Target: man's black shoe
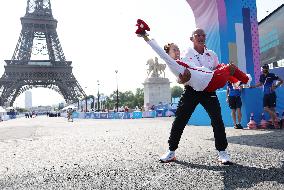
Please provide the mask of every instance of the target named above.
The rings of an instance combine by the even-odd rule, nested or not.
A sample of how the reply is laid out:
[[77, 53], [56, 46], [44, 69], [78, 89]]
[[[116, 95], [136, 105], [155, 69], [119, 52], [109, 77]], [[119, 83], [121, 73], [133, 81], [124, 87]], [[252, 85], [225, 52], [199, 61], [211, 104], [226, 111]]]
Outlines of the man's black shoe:
[[242, 124], [237, 124], [233, 127], [236, 129], [242, 129], [244, 128], [240, 125]]
[[241, 124], [237, 124], [238, 128], [239, 129], [243, 129], [243, 126]]

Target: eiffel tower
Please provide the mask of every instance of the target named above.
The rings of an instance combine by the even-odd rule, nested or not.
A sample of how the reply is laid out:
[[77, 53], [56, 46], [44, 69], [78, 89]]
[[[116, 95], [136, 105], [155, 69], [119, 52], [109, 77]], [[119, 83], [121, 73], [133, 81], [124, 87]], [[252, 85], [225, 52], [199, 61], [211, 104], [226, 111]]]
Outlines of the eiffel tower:
[[[57, 26], [57, 20], [53, 18], [50, 0], [27, 0], [26, 14], [21, 19], [22, 28], [18, 42], [11, 60], [6, 60], [5, 71], [0, 80], [0, 106], [12, 106], [16, 98], [25, 91], [35, 87], [42, 87], [54, 90], [63, 96], [67, 103], [72, 103], [87, 96], [77, 81], [72, 72], [71, 61], [66, 61], [56, 30]], [[45, 57], [45, 59], [31, 59], [34, 57]]]

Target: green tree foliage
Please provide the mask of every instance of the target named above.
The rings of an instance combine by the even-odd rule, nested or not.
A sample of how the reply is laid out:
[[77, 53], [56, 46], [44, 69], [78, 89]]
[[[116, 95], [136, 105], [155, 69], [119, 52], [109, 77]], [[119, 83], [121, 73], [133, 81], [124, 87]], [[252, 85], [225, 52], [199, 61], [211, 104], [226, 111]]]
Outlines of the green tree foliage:
[[176, 98], [181, 96], [183, 92], [183, 89], [179, 86], [173, 86], [171, 89], [171, 94], [172, 98]]
[[19, 113], [28, 112], [28, 110], [24, 108], [21, 108], [17, 107], [16, 109]]
[[139, 108], [143, 106], [144, 104], [144, 90], [141, 88], [137, 88], [136, 91], [134, 105], [135, 106], [137, 105]]
[[[141, 107], [144, 103], [144, 94], [143, 89], [139, 88], [137, 88], [135, 94], [131, 91], [119, 92], [119, 107], [124, 106], [126, 106], [130, 108], [135, 108], [135, 106]], [[106, 108], [111, 109], [112, 109], [116, 107], [117, 93], [116, 91], [112, 91], [114, 92], [109, 95], [111, 96], [107, 96], [105, 104]]]

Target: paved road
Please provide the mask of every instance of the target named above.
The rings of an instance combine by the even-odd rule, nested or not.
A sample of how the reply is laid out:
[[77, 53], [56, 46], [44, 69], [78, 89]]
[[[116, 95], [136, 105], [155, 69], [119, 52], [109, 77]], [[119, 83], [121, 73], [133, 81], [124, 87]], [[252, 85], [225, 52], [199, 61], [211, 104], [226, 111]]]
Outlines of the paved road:
[[227, 133], [229, 144], [229, 149], [232, 158], [236, 163], [231, 166], [221, 166], [216, 161], [217, 155], [214, 149], [213, 133], [211, 127], [204, 127], [188, 126], [185, 130], [177, 154], [178, 162], [163, 164], [158, 162], [159, 156], [167, 150], [167, 142], [172, 118], [164, 118], [129, 120], [83, 120], [79, 119], [68, 123], [65, 118], [56, 118], [38, 117], [27, 119], [23, 118], [0, 123], [0, 189], [129, 189], [268, 189], [284, 189], [284, 130], [236, 130], [232, 128], [227, 128]]

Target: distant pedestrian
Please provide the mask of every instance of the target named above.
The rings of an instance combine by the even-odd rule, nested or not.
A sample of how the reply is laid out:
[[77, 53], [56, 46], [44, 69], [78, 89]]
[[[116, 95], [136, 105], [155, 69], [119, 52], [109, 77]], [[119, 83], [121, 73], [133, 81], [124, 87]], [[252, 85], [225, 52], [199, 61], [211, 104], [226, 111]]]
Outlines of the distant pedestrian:
[[72, 117], [73, 109], [71, 108], [70, 107], [67, 111], [67, 115], [68, 121], [74, 122], [73, 121], [73, 115]]

